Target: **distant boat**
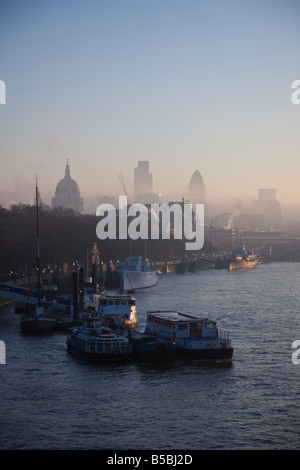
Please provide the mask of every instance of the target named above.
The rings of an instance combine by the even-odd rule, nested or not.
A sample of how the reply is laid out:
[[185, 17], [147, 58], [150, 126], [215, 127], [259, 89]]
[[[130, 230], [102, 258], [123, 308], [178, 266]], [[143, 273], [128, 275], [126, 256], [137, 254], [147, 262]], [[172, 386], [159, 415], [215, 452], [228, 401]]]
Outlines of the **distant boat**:
[[247, 252], [245, 249], [244, 244], [243, 246], [236, 249], [229, 258], [228, 261], [228, 267], [229, 271], [238, 270], [244, 270], [253, 268], [257, 266], [259, 259], [258, 261], [258, 256], [253, 252]]
[[153, 287], [157, 284], [158, 278], [158, 271], [150, 266], [148, 261], [142, 261], [142, 256], [129, 256], [128, 261], [124, 261], [120, 263], [118, 271], [117, 271], [120, 278], [120, 286], [123, 291], [133, 291]]
[[38, 300], [35, 311], [28, 316], [23, 316], [20, 322], [20, 326], [22, 333], [36, 334], [54, 332], [55, 328], [55, 318], [50, 315], [48, 309], [42, 306], [41, 305], [41, 291], [40, 268], [40, 254], [39, 231], [39, 214], [38, 187], [36, 182], [36, 217], [37, 239], [37, 264], [38, 286]]
[[228, 256], [224, 256], [224, 257], [221, 256], [216, 258], [215, 263], [214, 265], [215, 269], [228, 269], [229, 265], [229, 261]]
[[231, 361], [233, 354], [233, 350], [228, 332], [223, 332], [218, 329], [215, 322], [197, 315], [172, 311], [158, 311], [147, 313], [146, 333], [174, 341], [176, 354], [181, 357], [209, 361]]
[[99, 317], [94, 315], [88, 315], [83, 318], [83, 325], [72, 329], [70, 334], [67, 338], [67, 348], [70, 353], [89, 362], [96, 363], [101, 363], [109, 361], [124, 360], [129, 360], [133, 355], [133, 346], [125, 336], [119, 335], [111, 330], [102, 326]]

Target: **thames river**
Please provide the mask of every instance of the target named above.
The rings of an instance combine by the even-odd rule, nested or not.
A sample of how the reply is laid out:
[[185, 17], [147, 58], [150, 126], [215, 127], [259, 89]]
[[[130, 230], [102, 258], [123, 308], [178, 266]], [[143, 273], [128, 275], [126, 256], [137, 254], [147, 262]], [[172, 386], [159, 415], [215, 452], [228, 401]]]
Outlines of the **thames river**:
[[6, 345], [6, 364], [0, 364], [1, 391], [0, 410], [0, 449], [6, 450], [27, 449], [56, 450], [99, 449], [138, 449], [142, 450], [163, 449], [210, 450], [221, 449], [298, 449], [300, 445], [300, 422], [299, 389], [300, 365], [292, 362], [292, 343], [300, 338], [300, 265], [296, 263], [272, 263], [259, 265], [255, 270], [236, 272], [210, 269], [193, 273], [159, 275], [158, 286], [145, 292], [136, 293], [139, 329], [144, 330], [147, 310], [172, 309], [200, 314], [218, 322], [219, 328], [228, 330], [235, 350], [231, 365], [206, 365], [193, 361], [158, 365], [131, 363], [120, 365], [91, 366], [80, 362], [68, 354], [66, 347], [66, 333], [59, 333], [44, 337], [22, 336], [19, 326], [20, 316], [14, 313], [13, 304], [0, 308], [0, 339]]

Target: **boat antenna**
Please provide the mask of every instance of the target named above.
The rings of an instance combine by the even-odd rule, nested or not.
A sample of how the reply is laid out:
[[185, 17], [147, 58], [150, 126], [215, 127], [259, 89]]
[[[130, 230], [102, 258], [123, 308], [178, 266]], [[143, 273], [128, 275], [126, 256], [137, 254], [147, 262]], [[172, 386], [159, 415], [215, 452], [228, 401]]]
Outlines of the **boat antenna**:
[[39, 203], [38, 196], [38, 190], [37, 175], [36, 178], [36, 215], [37, 235], [37, 265], [38, 285], [38, 306], [39, 308], [41, 304], [40, 299], [40, 253], [39, 234], [39, 216], [38, 205], [39, 207], [38, 201]]

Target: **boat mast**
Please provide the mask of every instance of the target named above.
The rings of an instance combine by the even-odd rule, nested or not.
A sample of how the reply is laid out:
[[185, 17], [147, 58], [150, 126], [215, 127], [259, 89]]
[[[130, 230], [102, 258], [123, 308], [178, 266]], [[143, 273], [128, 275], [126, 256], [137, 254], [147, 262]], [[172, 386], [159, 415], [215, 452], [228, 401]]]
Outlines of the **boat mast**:
[[40, 255], [39, 234], [39, 222], [38, 203], [38, 193], [37, 176], [36, 179], [36, 214], [37, 234], [37, 264], [38, 284], [38, 307], [42, 306], [41, 305], [40, 298]]

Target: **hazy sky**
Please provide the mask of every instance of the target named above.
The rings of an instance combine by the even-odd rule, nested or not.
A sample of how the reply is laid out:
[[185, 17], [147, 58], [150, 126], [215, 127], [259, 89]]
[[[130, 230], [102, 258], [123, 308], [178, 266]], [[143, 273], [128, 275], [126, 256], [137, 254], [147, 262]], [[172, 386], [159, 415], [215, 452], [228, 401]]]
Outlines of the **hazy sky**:
[[204, 178], [209, 201], [257, 197], [258, 188], [275, 187], [280, 202], [292, 201], [300, 206], [300, 105], [291, 104], [292, 82], [300, 78], [300, 4], [299, 0], [70, 0], [0, 0], [0, 79], [6, 82], [6, 105], [0, 104], [0, 203], [4, 205], [12, 201], [33, 201], [36, 173], [42, 198], [49, 203], [58, 182], [63, 176], [68, 157], [72, 176], [78, 182], [82, 196], [86, 198], [104, 194], [123, 194], [117, 175], [120, 170], [123, 174], [128, 193], [132, 192], [134, 168], [139, 160], [149, 160], [154, 177], [155, 190], [164, 194], [179, 194], [186, 189], [193, 172], [198, 169]]

